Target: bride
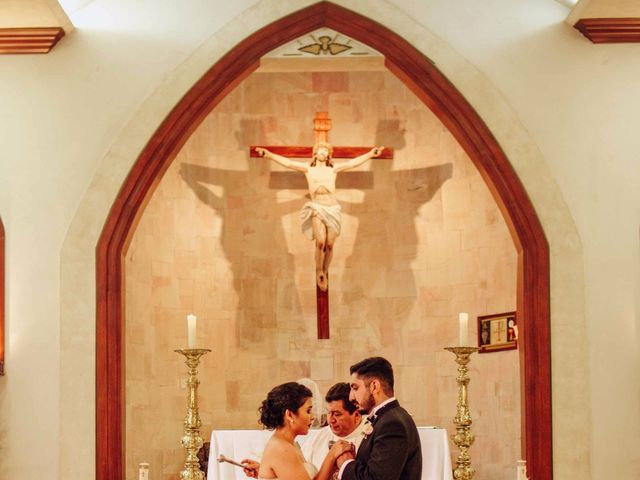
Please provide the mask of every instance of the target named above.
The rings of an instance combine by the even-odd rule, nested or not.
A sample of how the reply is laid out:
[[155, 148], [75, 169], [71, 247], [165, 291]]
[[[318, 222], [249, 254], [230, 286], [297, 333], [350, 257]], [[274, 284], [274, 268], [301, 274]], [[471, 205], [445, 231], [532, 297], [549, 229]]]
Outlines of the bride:
[[260, 409], [260, 423], [266, 428], [274, 431], [264, 450], [261, 463], [246, 459], [241, 462], [246, 466], [244, 470], [248, 476], [262, 480], [328, 480], [334, 472], [336, 459], [343, 453], [352, 449], [353, 445], [344, 441], [338, 441], [330, 449], [322, 464], [319, 473], [313, 464], [306, 462], [295, 440], [297, 435], [307, 435], [313, 422], [312, 405], [312, 392], [306, 387], [295, 382], [290, 382], [275, 387], [269, 392]]

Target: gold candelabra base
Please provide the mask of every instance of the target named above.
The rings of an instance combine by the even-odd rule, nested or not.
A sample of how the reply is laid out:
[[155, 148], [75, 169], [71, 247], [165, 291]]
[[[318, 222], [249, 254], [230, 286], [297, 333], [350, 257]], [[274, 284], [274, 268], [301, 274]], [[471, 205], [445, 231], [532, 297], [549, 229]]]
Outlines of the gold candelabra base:
[[187, 452], [186, 461], [184, 467], [179, 476], [180, 480], [204, 480], [204, 473], [200, 470], [197, 455], [204, 442], [200, 434], [201, 420], [199, 414], [198, 405], [197, 390], [200, 383], [197, 376], [197, 368], [200, 362], [200, 358], [207, 353], [211, 351], [210, 349], [190, 349], [175, 350], [175, 352], [185, 356], [188, 369], [187, 388], [188, 386], [188, 403], [187, 414], [184, 421], [184, 433], [181, 439], [181, 443]]
[[471, 429], [472, 420], [470, 415], [467, 389], [470, 379], [467, 366], [469, 364], [471, 354], [479, 350], [475, 347], [447, 347], [444, 349], [451, 352], [456, 355], [455, 361], [458, 365], [458, 375], [456, 379], [458, 386], [458, 396], [457, 411], [453, 421], [456, 428], [456, 434], [452, 435], [452, 439], [460, 451], [453, 474], [456, 480], [472, 480], [476, 471], [471, 465], [471, 459], [469, 453], [469, 449], [474, 441], [474, 435]]

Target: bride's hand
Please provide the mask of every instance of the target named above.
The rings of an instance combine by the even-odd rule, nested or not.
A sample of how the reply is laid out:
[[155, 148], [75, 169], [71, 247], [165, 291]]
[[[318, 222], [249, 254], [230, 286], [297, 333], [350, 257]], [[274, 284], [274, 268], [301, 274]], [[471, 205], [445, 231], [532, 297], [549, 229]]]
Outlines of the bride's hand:
[[244, 466], [243, 470], [246, 476], [252, 478], [258, 478], [258, 471], [260, 467], [260, 463], [250, 459], [243, 459], [241, 462]]

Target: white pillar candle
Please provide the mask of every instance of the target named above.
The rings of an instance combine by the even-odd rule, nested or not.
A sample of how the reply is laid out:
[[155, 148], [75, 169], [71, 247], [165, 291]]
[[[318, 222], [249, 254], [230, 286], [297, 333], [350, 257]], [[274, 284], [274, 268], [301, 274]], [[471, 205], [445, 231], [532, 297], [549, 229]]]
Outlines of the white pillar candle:
[[149, 480], [149, 464], [147, 463], [140, 463], [139, 466], [139, 471], [138, 480]]
[[517, 480], [529, 480], [527, 479], [526, 466], [526, 461], [524, 460], [518, 460], [517, 463]]
[[459, 346], [468, 346], [468, 313], [459, 313]]
[[188, 348], [195, 348], [196, 340], [196, 321], [197, 319], [195, 315], [189, 314], [187, 317], [188, 339]]

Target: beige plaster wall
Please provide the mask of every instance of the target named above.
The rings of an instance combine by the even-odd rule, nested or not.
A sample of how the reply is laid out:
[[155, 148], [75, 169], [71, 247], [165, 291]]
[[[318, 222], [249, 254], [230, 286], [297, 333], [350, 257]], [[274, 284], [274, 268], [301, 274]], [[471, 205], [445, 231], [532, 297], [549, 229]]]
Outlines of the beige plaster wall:
[[640, 3], [634, 0], [580, 0], [571, 11], [566, 21], [571, 25], [573, 25], [582, 18], [635, 18], [640, 17]]
[[[126, 254], [126, 334], [127, 478], [134, 479], [137, 462], [150, 461], [153, 480], [174, 479], [184, 459], [179, 444], [185, 408], [185, 391], [178, 388], [185, 369], [174, 349], [186, 345], [185, 315], [191, 311], [199, 316], [198, 345], [214, 349], [202, 366], [200, 393], [205, 438], [212, 429], [257, 428], [257, 408], [268, 390], [277, 384], [307, 376], [317, 381], [323, 393], [335, 382], [348, 379], [348, 366], [369, 355], [386, 355], [396, 367], [397, 395], [419, 424], [450, 427], [457, 400], [454, 357], [442, 347], [458, 344], [458, 311], [468, 311], [472, 316], [515, 310], [516, 252], [501, 214], [474, 166], [442, 124], [396, 77], [387, 72], [337, 72], [333, 73], [256, 73], [249, 77], [207, 117], [173, 162], [146, 208]], [[337, 242], [330, 275], [331, 340], [316, 340], [316, 320], [313, 245], [300, 231], [299, 210], [305, 201], [306, 185], [302, 174], [271, 165], [266, 159], [248, 159], [248, 146], [312, 144], [312, 117], [317, 110], [329, 110], [334, 126], [330, 138], [335, 145], [387, 145], [397, 149], [393, 162], [380, 160], [338, 177], [345, 180], [337, 195], [344, 209], [343, 231]], [[471, 399], [477, 439], [473, 454], [479, 478], [510, 480], [514, 463], [520, 456], [520, 390], [518, 353], [514, 350], [477, 356], [472, 365]], [[468, 332], [475, 345], [476, 325]]]
[[73, 26], [57, 0], [3, 0], [0, 4], [0, 28], [50, 27], [62, 27], [67, 35], [73, 30]]

